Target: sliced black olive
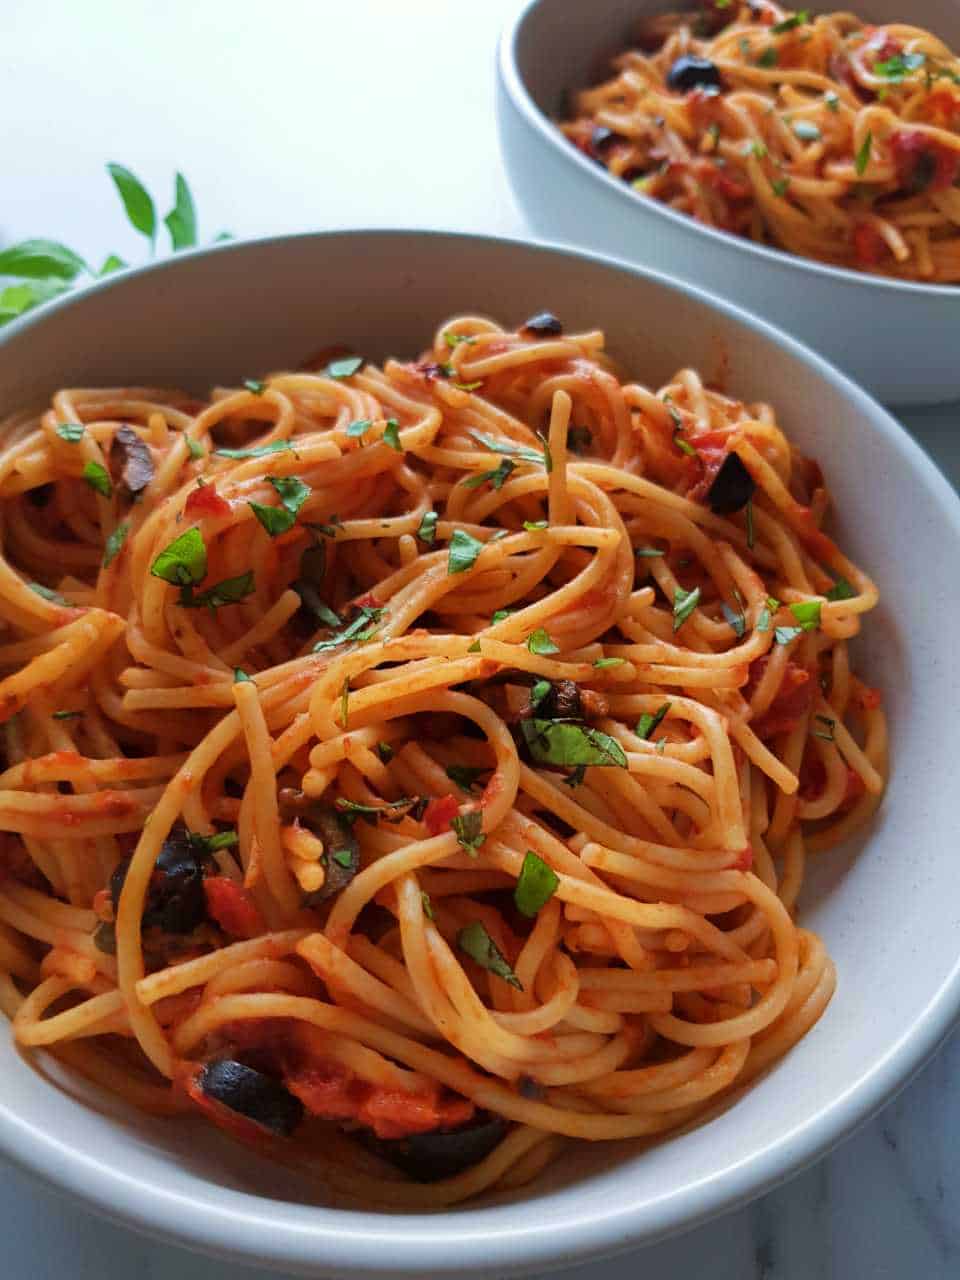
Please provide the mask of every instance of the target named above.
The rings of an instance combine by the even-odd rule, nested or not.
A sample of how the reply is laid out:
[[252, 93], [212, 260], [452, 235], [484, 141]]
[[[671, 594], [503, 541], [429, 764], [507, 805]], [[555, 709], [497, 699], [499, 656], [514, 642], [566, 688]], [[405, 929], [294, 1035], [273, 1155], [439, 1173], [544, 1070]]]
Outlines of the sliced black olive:
[[197, 1082], [205, 1095], [280, 1136], [289, 1136], [303, 1119], [304, 1105], [277, 1080], [234, 1060], [221, 1059], [207, 1064], [198, 1073]]
[[101, 922], [96, 929], [93, 936], [93, 941], [98, 950], [106, 954], [116, 955], [116, 940], [115, 925], [107, 922]]
[[[167, 933], [183, 934], [191, 932], [206, 918], [206, 902], [203, 887], [203, 868], [207, 855], [191, 841], [185, 829], [180, 828], [171, 832], [161, 849], [149, 884], [142, 922], [144, 927], [156, 927]], [[111, 876], [110, 887], [114, 909], [116, 913], [131, 859], [127, 858], [120, 863]]]
[[300, 815], [300, 822], [311, 830], [323, 842], [324, 850], [321, 859], [325, 872], [325, 878], [322, 887], [306, 897], [307, 905], [314, 906], [332, 897], [346, 887], [358, 873], [360, 866], [359, 845], [350, 823], [345, 816], [325, 806], [313, 805]]
[[706, 495], [708, 505], [715, 514], [726, 515], [742, 509], [751, 498], [756, 488], [755, 481], [736, 452], [732, 452], [727, 454]]
[[371, 1134], [363, 1134], [361, 1139], [365, 1146], [400, 1169], [415, 1181], [427, 1183], [453, 1177], [481, 1161], [496, 1147], [506, 1134], [508, 1125], [501, 1117], [487, 1114], [477, 1123], [451, 1131], [437, 1131], [413, 1135], [400, 1139], [379, 1139]]
[[710, 88], [721, 89], [723, 84], [719, 69], [712, 61], [690, 54], [682, 54], [674, 61], [666, 77], [667, 86], [674, 91], [687, 92], [699, 88]]
[[612, 142], [620, 136], [608, 127], [601, 125], [595, 125], [590, 136], [589, 151], [592, 158], [599, 159], [606, 152]]
[[582, 719], [582, 709], [580, 693], [577, 684], [570, 680], [561, 680], [552, 683], [550, 692], [536, 706], [536, 717], [543, 719]]
[[155, 471], [153, 459], [150, 449], [133, 428], [127, 425], [122, 425], [115, 434], [112, 447], [120, 455], [121, 481], [131, 494], [136, 495], [143, 491], [153, 478]]
[[563, 328], [561, 321], [554, 315], [548, 311], [544, 311], [529, 318], [522, 327], [523, 331], [531, 333], [537, 336], [558, 336], [562, 334]]

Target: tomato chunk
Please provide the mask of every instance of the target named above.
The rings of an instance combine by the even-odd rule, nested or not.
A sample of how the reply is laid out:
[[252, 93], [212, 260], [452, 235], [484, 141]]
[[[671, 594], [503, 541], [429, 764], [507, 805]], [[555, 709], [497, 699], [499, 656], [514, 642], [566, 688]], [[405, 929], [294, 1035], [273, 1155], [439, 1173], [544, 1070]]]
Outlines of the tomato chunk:
[[214, 485], [208, 483], [199, 486], [192, 490], [187, 499], [184, 510], [185, 515], [196, 518], [225, 516], [230, 514], [231, 507], [228, 501], [219, 495]]
[[231, 937], [245, 939], [252, 938], [266, 932], [266, 925], [258, 909], [244, 886], [236, 881], [224, 876], [212, 876], [204, 879], [203, 886], [208, 915]]
[[854, 252], [857, 261], [860, 266], [867, 267], [876, 266], [881, 261], [886, 245], [883, 238], [872, 224], [862, 221], [855, 224], [852, 235]]
[[960, 169], [960, 152], [935, 141], [927, 134], [919, 130], [900, 129], [892, 135], [891, 146], [900, 187], [909, 192], [916, 193], [926, 190], [944, 190], [952, 186]]
[[459, 814], [459, 803], [454, 795], [447, 795], [431, 799], [424, 813], [423, 821], [431, 835], [436, 836], [450, 829], [451, 821]]

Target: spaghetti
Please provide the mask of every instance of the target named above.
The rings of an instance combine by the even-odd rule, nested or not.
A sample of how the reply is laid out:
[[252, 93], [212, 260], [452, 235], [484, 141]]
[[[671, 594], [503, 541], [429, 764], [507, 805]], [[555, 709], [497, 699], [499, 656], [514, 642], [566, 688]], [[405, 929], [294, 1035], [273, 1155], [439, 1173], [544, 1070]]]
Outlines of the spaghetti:
[[790, 447], [769, 406], [732, 400], [686, 369], [657, 392], [619, 378], [599, 332], [569, 334], [546, 312], [514, 334], [471, 315], [447, 322], [419, 362], [376, 365], [329, 351], [307, 368], [215, 391], [208, 402], [160, 388], [62, 389], [43, 412], [9, 420], [0, 457], [0, 695], [6, 763], [0, 782], [0, 1001], [24, 1050], [49, 1052], [134, 1105], [162, 1114], [199, 1112], [272, 1157], [304, 1166], [334, 1192], [382, 1205], [435, 1207], [532, 1179], [569, 1139], [650, 1138], [699, 1119], [779, 1058], [819, 1019], [835, 986], [824, 944], [793, 921], [807, 855], [827, 849], [869, 819], [884, 788], [887, 737], [878, 695], [852, 674], [848, 646], [878, 591], [821, 529], [829, 501], [818, 468]]
[[620, 54], [612, 79], [575, 95], [573, 119], [560, 127], [572, 142], [639, 193], [661, 201], [707, 225], [834, 265], [905, 279], [937, 283], [960, 282], [960, 60], [932, 33], [908, 24], [867, 25], [850, 13], [790, 12], [764, 0], [741, 4], [709, 0], [699, 13], [666, 14], [646, 20], [637, 37], [641, 47]]

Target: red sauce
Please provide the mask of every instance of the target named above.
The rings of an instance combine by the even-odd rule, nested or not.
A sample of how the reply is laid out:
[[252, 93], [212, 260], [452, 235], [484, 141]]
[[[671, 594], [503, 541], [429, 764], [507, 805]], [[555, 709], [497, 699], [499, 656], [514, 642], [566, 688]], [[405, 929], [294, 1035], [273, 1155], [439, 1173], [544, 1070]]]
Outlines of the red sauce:
[[856, 223], [853, 229], [852, 236], [854, 252], [859, 265], [863, 267], [870, 267], [878, 265], [882, 258], [887, 247], [883, 238], [872, 224], [862, 221]]
[[937, 142], [920, 130], [900, 129], [892, 134], [891, 144], [899, 185], [907, 191], [944, 190], [952, 186], [960, 169], [960, 152]]
[[203, 885], [208, 915], [231, 937], [243, 939], [253, 938], [265, 932], [267, 927], [259, 911], [245, 887], [232, 879], [222, 876], [212, 876], [204, 879]]
[[459, 814], [459, 802], [455, 796], [449, 794], [442, 797], [436, 797], [431, 799], [424, 813], [423, 822], [432, 836], [438, 835], [450, 829], [451, 822]]
[[[750, 722], [750, 727], [757, 736], [764, 739], [788, 732], [795, 728], [803, 714], [808, 711], [814, 697], [815, 681], [809, 670], [800, 665], [788, 660], [781, 683], [769, 707], [760, 717]], [[749, 700], [761, 681], [769, 661], [769, 655], [764, 655], [750, 664], [748, 684], [744, 690], [744, 696]]]

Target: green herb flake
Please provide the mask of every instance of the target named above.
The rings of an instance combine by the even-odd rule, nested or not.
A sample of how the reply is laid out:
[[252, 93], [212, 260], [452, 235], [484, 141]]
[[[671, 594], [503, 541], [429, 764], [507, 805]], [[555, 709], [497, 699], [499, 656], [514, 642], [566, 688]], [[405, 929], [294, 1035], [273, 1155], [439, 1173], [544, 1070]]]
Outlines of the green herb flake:
[[821, 615], [821, 601], [816, 600], [790, 604], [789, 608], [791, 612], [803, 631], [813, 631], [819, 626]]
[[500, 490], [517, 465], [510, 458], [503, 458], [496, 469], [484, 471], [471, 476], [463, 481], [465, 487], [472, 489], [478, 488], [487, 482], [496, 490]]
[[343, 868], [348, 869], [352, 868], [353, 856], [349, 848], [340, 848], [332, 851], [330, 855], [333, 861]]
[[831, 112], [836, 113], [839, 111], [840, 101], [839, 97], [834, 91], [827, 91], [824, 96], [824, 100], [827, 107]]
[[666, 702], [654, 713], [643, 713], [638, 720], [636, 727], [636, 735], [645, 740], [649, 740], [652, 734], [668, 713], [672, 705], [670, 702]]
[[437, 512], [432, 510], [424, 513], [417, 531], [416, 535], [418, 539], [427, 545], [433, 545], [435, 541], [438, 518]]
[[82, 476], [88, 485], [104, 497], [109, 499], [112, 495], [113, 487], [109, 474], [103, 465], [94, 461], [87, 461], [83, 468]]
[[551, 681], [543, 679], [535, 682], [531, 689], [529, 697], [529, 704], [531, 709], [536, 709], [550, 693], [552, 689]]
[[834, 732], [836, 721], [829, 717], [817, 714], [814, 719], [826, 727], [821, 730], [815, 729], [812, 731], [814, 736], [825, 741], [834, 742], [835, 738]]
[[251, 393], [257, 396], [262, 396], [266, 389], [266, 383], [260, 380], [254, 379], [245, 379], [242, 386]]
[[762, 51], [755, 61], [756, 66], [769, 69], [777, 65], [778, 59], [778, 52], [775, 46], [771, 45]]
[[510, 608], [496, 610], [491, 619], [491, 625], [496, 625], [507, 618], [516, 611], [516, 609]]
[[521, 461], [536, 465], [543, 465], [548, 472], [552, 469], [552, 461], [548, 461], [548, 454], [506, 439], [491, 436], [476, 430], [470, 430], [469, 435], [490, 452], [516, 458]]
[[775, 642], [782, 645], [786, 645], [804, 634], [802, 627], [791, 627], [779, 626], [775, 628]]
[[373, 636], [385, 613], [382, 607], [359, 606], [358, 612], [348, 625], [330, 637], [317, 642], [312, 649], [314, 653], [330, 650], [350, 641], [362, 644]]
[[521, 914], [527, 917], [535, 917], [556, 892], [560, 883], [559, 878], [550, 866], [531, 850], [527, 849], [514, 892], [514, 903]]
[[624, 664], [625, 659], [618, 657], [601, 657], [594, 661], [593, 666], [597, 669], [607, 669], [619, 666]]
[[215, 450], [216, 456], [223, 457], [233, 460], [259, 458], [283, 451], [293, 450], [293, 445], [288, 439], [273, 441], [261, 446], [240, 449], [224, 448]]
[[234, 678], [233, 683], [239, 683], [252, 682], [252, 678], [241, 668], [234, 668]]
[[379, 758], [384, 764], [388, 764], [394, 757], [395, 753], [393, 747], [387, 741], [381, 741], [376, 744], [376, 752]]
[[486, 838], [482, 828], [483, 816], [479, 809], [454, 817], [450, 824], [457, 837], [458, 842], [472, 857], [476, 857], [479, 850]]
[[85, 433], [85, 428], [83, 424], [75, 423], [61, 423], [56, 426], [56, 434], [65, 441], [72, 444], [79, 442]]
[[182, 534], [161, 551], [150, 567], [150, 574], [174, 585], [185, 586], [199, 583], [207, 574], [207, 556], [206, 549], [200, 530], [194, 527]]
[[448, 575], [463, 573], [472, 569], [484, 545], [481, 541], [474, 538], [464, 530], [456, 528], [449, 542]]
[[872, 136], [872, 132], [868, 131], [862, 145], [858, 151], [855, 158], [855, 169], [858, 176], [862, 176], [870, 163], [872, 144], [873, 140]]
[[479, 638], [477, 638], [470, 645], [467, 652], [472, 654], [481, 652], [481, 643]]
[[682, 588], [677, 587], [674, 594], [673, 615], [673, 631], [677, 632], [689, 618], [699, 603], [701, 592], [700, 586], [688, 592]]
[[744, 614], [731, 608], [725, 601], [722, 606], [723, 616], [733, 630], [738, 639], [744, 636], [746, 629], [746, 624]]
[[185, 437], [190, 456], [192, 460], [197, 460], [205, 457], [205, 450], [202, 444], [189, 435]]
[[219, 850], [236, 846], [239, 841], [238, 833], [234, 828], [211, 835], [206, 835], [196, 832], [188, 832], [189, 843], [194, 849], [206, 854], [211, 854]]
[[124, 523], [116, 527], [106, 540], [102, 565], [105, 569], [110, 565], [119, 553], [123, 546], [129, 531], [129, 524]]
[[249, 570], [243, 574], [220, 581], [201, 593], [195, 595], [191, 585], [182, 586], [178, 602], [182, 607], [191, 608], [208, 607], [212, 612], [221, 607], [238, 603], [253, 593], [255, 586], [254, 572]]
[[475, 921], [459, 931], [457, 935], [457, 946], [483, 968], [504, 980], [518, 990], [523, 990], [522, 984], [489, 934], [481, 921]]
[[793, 14], [774, 25], [770, 29], [772, 34], [783, 34], [809, 22], [810, 16], [810, 10], [804, 9]]
[[544, 628], [538, 628], [527, 638], [526, 646], [531, 653], [538, 656], [547, 656], [560, 652], [559, 647]]
[[534, 718], [527, 718], [520, 721], [521, 730], [532, 757], [538, 763], [568, 766], [584, 765], [627, 768], [627, 759], [622, 747], [616, 739], [589, 726], [565, 721], [553, 721]]
[[550, 526], [547, 519], [536, 521], [524, 521], [523, 528], [529, 532], [537, 532], [546, 530]]
[[775, 196], [782, 198], [786, 193], [789, 188], [790, 183], [789, 178], [781, 178], [771, 180], [771, 188]]
[[399, 421], [395, 418], [388, 418], [386, 423], [382, 437], [383, 442], [384, 442], [397, 452], [405, 452], [399, 437]]
[[445, 771], [448, 778], [463, 791], [469, 794], [482, 776], [489, 771], [487, 767], [474, 767], [463, 765], [455, 764], [447, 767]]
[[426, 802], [414, 797], [401, 797], [400, 799], [371, 805], [339, 797], [334, 804], [336, 808], [350, 822], [360, 819], [375, 827], [381, 817], [392, 823], [399, 823], [408, 815], [412, 816], [425, 808]]
[[634, 556], [638, 558], [654, 558], [661, 557], [666, 554], [662, 549], [651, 547], [638, 547], [634, 549]]
[[854, 598], [858, 593], [845, 577], [840, 577], [835, 581], [834, 586], [829, 589], [826, 593], [826, 599], [831, 602]]
[[325, 376], [337, 379], [345, 379], [354, 375], [363, 365], [363, 357], [349, 357], [331, 361], [324, 371]]
[[482, 386], [482, 380], [476, 380], [469, 383], [457, 381], [453, 381], [451, 385], [465, 392], [472, 392]]
[[37, 582], [30, 582], [26, 584], [33, 592], [49, 602], [62, 606], [72, 607], [70, 603], [65, 597], [53, 590]]
[[884, 78], [894, 83], [900, 83], [911, 72], [923, 66], [926, 60], [925, 55], [921, 53], [898, 53], [885, 60], [876, 62], [871, 69], [874, 75]]
[[372, 427], [373, 423], [372, 419], [358, 419], [350, 422], [346, 428], [346, 435], [350, 438], [357, 438], [362, 436]]
[[462, 345], [473, 345], [478, 339], [474, 336], [467, 336], [448, 331], [444, 333], [444, 340], [449, 350], [453, 350]]

